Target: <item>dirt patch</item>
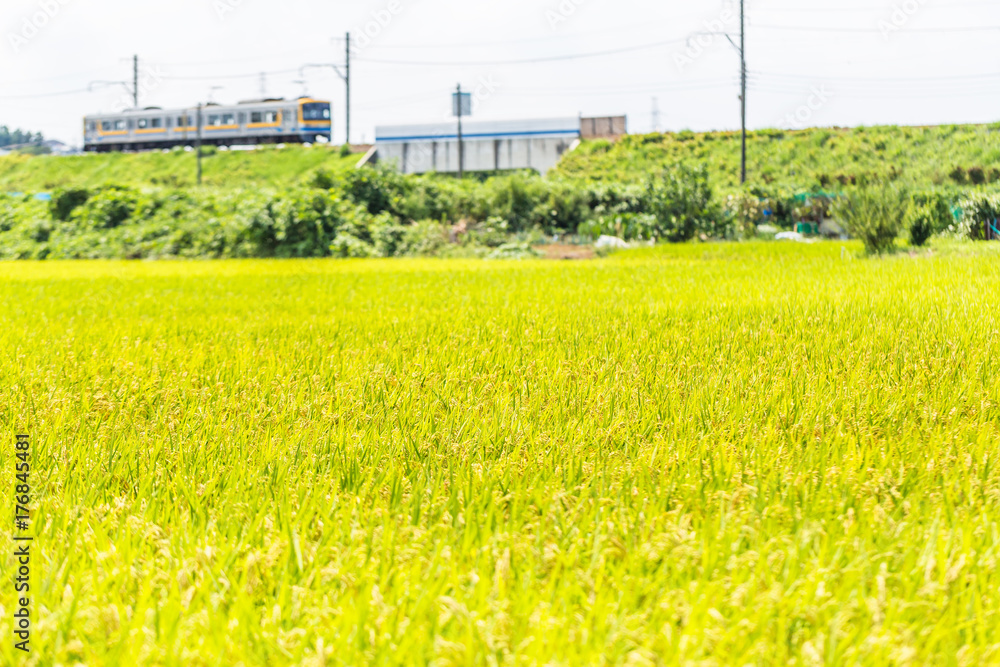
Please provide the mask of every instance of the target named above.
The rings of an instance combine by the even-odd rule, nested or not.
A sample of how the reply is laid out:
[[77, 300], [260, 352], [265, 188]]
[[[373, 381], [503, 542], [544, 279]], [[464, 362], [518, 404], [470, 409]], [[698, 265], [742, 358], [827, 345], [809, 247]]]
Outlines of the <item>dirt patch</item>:
[[596, 256], [591, 246], [587, 246], [564, 244], [549, 244], [551, 245], [536, 246], [536, 249], [544, 253], [546, 259], [559, 260], [585, 260], [592, 259]]

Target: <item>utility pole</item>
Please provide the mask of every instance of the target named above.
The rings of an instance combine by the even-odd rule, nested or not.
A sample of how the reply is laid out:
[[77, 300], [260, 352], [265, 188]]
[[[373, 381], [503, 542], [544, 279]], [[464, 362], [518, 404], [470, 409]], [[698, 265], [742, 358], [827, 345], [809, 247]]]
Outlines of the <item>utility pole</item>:
[[[305, 65], [300, 68], [300, 72], [304, 77], [304, 72], [309, 68], [321, 68], [325, 67], [332, 68], [335, 72], [344, 82], [346, 87], [345, 104], [346, 121], [345, 124], [345, 144], [350, 145], [351, 133], [351, 76], [350, 72], [351, 52], [351, 36], [349, 31], [345, 37], [346, 47], [346, 58], [343, 65], [330, 63], [310, 64]], [[331, 113], [331, 143], [333, 139], [332, 125], [333, 121]]]
[[346, 98], [345, 106], [346, 114], [346, 136], [345, 143], [350, 147], [351, 135], [351, 42], [351, 37], [350, 32], [346, 32], [346, 51], [345, 70]]
[[138, 55], [134, 55], [133, 60], [133, 104], [134, 102], [133, 108], [138, 109], [139, 107], [139, 60]]
[[199, 103], [197, 107], [197, 129], [196, 142], [197, 164], [197, 183], [200, 187], [202, 183], [202, 104]]
[[694, 33], [697, 35], [724, 36], [739, 54], [740, 59], [741, 79], [740, 101], [741, 113], [741, 184], [745, 184], [747, 180], [747, 89], [748, 77], [746, 53], [746, 37], [745, 0], [739, 0], [740, 35], [738, 44], [729, 32], [719, 31]]
[[464, 151], [462, 127], [462, 113], [463, 113], [461, 84], [458, 84], [456, 90], [457, 90], [456, 105], [456, 112], [458, 119], [458, 174], [460, 179], [464, 177]]
[[742, 132], [741, 171], [741, 184], [745, 184], [747, 180], [747, 72], [745, 42], [745, 0], [740, 0], [740, 42], [741, 76], [741, 110]]

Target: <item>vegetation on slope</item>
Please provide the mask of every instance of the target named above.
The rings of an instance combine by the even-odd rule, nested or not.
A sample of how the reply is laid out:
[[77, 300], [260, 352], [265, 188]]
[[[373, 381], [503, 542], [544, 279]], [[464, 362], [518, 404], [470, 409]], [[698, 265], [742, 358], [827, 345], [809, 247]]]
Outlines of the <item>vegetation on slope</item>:
[[[976, 186], [1000, 181], [1000, 124], [967, 126], [822, 128], [803, 130], [766, 130], [751, 132], [748, 141], [748, 171], [751, 184], [772, 188], [789, 188], [799, 190], [842, 189], [866, 176], [878, 175], [892, 178], [912, 187], [925, 188], [937, 186]], [[641, 182], [646, 174], [679, 164], [703, 164], [708, 168], [711, 182], [722, 190], [739, 188], [740, 136], [738, 132], [680, 133], [631, 135], [615, 143], [604, 140], [587, 141], [577, 150], [565, 156], [553, 175], [581, 179], [620, 182]]]
[[[0, 192], [29, 192], [50, 191], [60, 188], [95, 187], [111, 183], [136, 187], [151, 187], [186, 188], [196, 185], [196, 158], [193, 151], [176, 150], [140, 153], [105, 153], [58, 157], [0, 156]], [[338, 173], [356, 165], [361, 155], [342, 156], [338, 147], [289, 145], [282, 148], [268, 146], [252, 151], [217, 151], [212, 147], [203, 148], [203, 185], [226, 188], [241, 188], [259, 186], [279, 187], [294, 183], [319, 168]]]
[[[735, 184], [739, 146], [735, 133], [630, 136], [613, 145], [605, 141], [587, 142], [547, 178], [526, 174], [484, 175], [463, 180], [441, 175], [403, 176], [386, 167], [353, 169], [357, 159], [330, 147], [272, 147], [254, 151], [211, 152], [205, 160], [205, 187], [193, 187], [195, 159], [191, 151], [90, 155], [65, 158], [0, 157], [0, 183], [15, 191], [54, 190], [49, 208], [25, 198], [0, 198], [0, 258], [149, 257], [395, 256], [401, 254], [491, 254], [509, 243], [523, 244], [547, 236], [616, 236], [629, 240], [745, 239], [794, 227], [799, 222], [817, 223], [836, 217], [873, 252], [891, 250], [902, 232], [918, 247], [935, 234], [950, 232], [975, 238], [990, 236], [1000, 176], [1000, 136], [994, 127], [969, 127], [820, 129], [798, 132], [759, 131], [751, 135], [751, 183], [741, 188]], [[870, 200], [870, 206], [834, 206], [837, 199], [851, 198], [874, 182], [892, 183], [893, 201]], [[852, 211], [880, 211], [881, 220], [871, 220], [867, 212], [851, 216]]]

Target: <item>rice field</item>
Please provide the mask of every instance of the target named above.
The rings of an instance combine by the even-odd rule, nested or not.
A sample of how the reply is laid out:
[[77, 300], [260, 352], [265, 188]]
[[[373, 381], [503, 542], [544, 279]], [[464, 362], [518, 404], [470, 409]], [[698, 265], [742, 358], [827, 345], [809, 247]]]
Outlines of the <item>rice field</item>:
[[[494, 262], [441, 260], [0, 264], [0, 420], [4, 555], [0, 602], [0, 663], [35, 665], [1000, 665], [1000, 307], [1000, 254], [963, 246], [878, 260], [858, 259], [859, 246], [751, 244], [663, 247], [586, 262]], [[32, 653], [23, 656], [12, 640], [15, 433], [30, 433], [33, 445]]]

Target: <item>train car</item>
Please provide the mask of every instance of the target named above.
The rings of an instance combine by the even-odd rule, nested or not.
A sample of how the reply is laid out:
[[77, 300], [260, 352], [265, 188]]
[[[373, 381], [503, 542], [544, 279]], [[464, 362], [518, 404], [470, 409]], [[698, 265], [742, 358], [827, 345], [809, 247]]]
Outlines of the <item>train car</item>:
[[296, 100], [273, 99], [245, 101], [233, 106], [210, 104], [203, 106], [199, 112], [197, 107], [177, 109], [150, 108], [129, 110], [119, 113], [91, 115], [84, 118], [84, 147], [87, 152], [136, 151], [195, 145], [200, 131], [202, 145], [221, 146], [250, 145], [276, 143], [313, 143], [322, 138], [329, 142], [332, 137], [332, 116], [330, 102], [309, 98], [300, 98]]

